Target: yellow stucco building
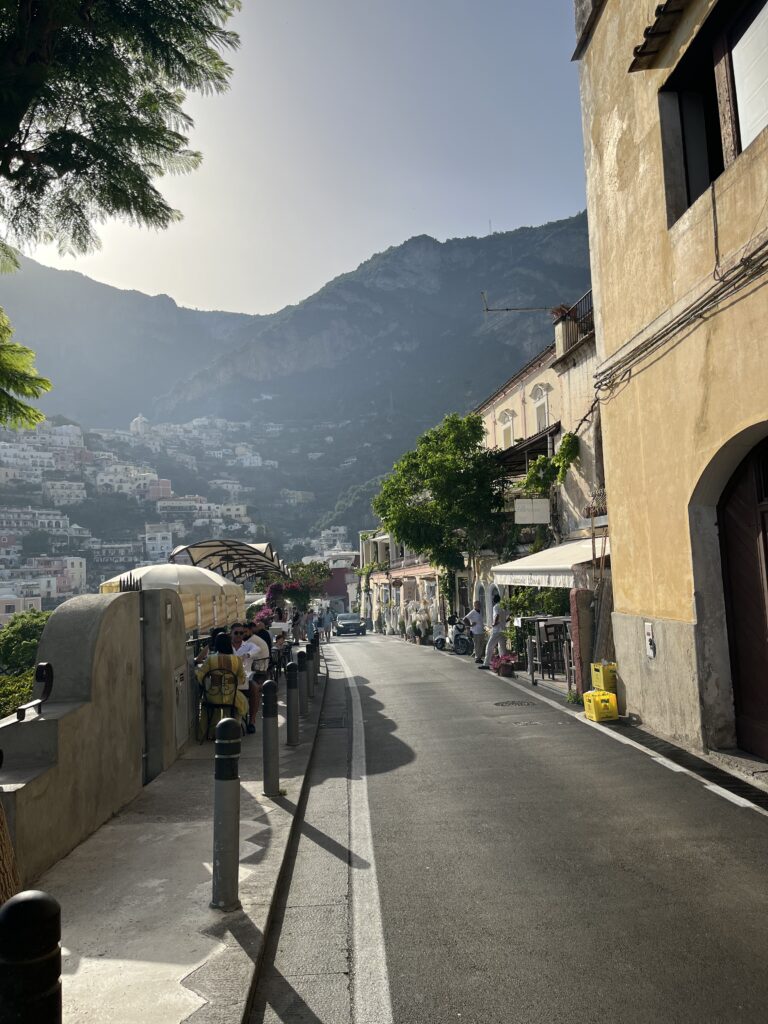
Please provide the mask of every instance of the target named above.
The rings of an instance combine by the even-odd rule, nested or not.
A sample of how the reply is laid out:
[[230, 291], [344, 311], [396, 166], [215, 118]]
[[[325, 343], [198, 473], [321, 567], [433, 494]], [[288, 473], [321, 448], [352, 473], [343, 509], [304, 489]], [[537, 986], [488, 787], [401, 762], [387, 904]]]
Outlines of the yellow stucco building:
[[655, 731], [686, 744], [711, 749], [737, 747], [768, 758], [768, 326], [768, 3], [733, 0], [676, 0], [664, 3], [629, 0], [576, 0], [576, 17], [588, 191], [588, 206], [606, 484], [608, 493], [614, 596], [614, 632], [624, 708]]

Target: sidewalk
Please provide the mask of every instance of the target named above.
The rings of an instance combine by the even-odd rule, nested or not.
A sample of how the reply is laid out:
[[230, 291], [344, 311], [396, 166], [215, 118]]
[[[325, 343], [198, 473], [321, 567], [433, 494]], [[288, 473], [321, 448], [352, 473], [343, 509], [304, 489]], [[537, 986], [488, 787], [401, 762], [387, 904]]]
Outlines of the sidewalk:
[[228, 915], [210, 909], [211, 887], [213, 779], [213, 743], [195, 744], [167, 771], [147, 786], [139, 797], [37, 881], [37, 886], [55, 896], [62, 906], [62, 979], [64, 1020], [78, 1024], [173, 1024], [188, 1020], [198, 1024], [240, 1024], [250, 996], [295, 815], [314, 746], [325, 693], [325, 668], [321, 661], [321, 674], [307, 718], [301, 722], [299, 747], [285, 747], [284, 678], [279, 685], [280, 783], [286, 794], [274, 802], [262, 795], [261, 718], [255, 734], [244, 737], [240, 762], [241, 804], [240, 894], [243, 910]]

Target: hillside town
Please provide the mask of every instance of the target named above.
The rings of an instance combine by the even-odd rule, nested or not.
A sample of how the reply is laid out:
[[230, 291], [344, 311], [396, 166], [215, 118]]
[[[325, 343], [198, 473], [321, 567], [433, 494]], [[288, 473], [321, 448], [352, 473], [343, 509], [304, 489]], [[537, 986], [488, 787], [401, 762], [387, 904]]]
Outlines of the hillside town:
[[[185, 424], [152, 424], [140, 413], [125, 430], [85, 430], [77, 424], [46, 421], [28, 432], [0, 429], [0, 579], [4, 594], [0, 624], [16, 611], [39, 608], [49, 611], [72, 595], [97, 591], [102, 581], [143, 564], [165, 562], [175, 546], [203, 536], [235, 536], [252, 540], [265, 538], [264, 511], [291, 523], [291, 511], [315, 502], [314, 492], [275, 485], [273, 500], [267, 499], [268, 483], [280, 466], [279, 459], [263, 457], [253, 442], [247, 440], [251, 425], [204, 416]], [[285, 536], [285, 547], [307, 555], [349, 545], [344, 527], [327, 527], [312, 535]], [[262, 423], [260, 428], [267, 446], [284, 433], [282, 423]], [[179, 492], [180, 481], [196, 484], [203, 493]], [[159, 460], [174, 476], [164, 478], [158, 469]], [[287, 452], [288, 459], [298, 457], [298, 449]], [[325, 453], [308, 453], [311, 460]], [[293, 517], [296, 526], [306, 521]]]

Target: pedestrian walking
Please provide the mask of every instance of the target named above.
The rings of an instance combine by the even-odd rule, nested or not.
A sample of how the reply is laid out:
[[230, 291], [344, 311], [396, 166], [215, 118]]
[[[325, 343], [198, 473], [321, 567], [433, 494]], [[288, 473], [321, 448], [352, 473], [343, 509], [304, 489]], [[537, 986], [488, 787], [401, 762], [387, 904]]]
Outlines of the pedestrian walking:
[[326, 642], [330, 641], [333, 624], [333, 617], [331, 613], [330, 606], [324, 610], [322, 617], [322, 627]]
[[506, 639], [504, 631], [508, 620], [508, 614], [501, 604], [500, 594], [496, 594], [493, 599], [493, 612], [491, 632], [486, 648], [484, 662], [477, 668], [490, 670], [490, 662], [497, 647], [500, 656], [506, 653]]
[[473, 608], [463, 619], [469, 628], [474, 646], [474, 659], [477, 664], [482, 663], [485, 646], [485, 635], [484, 618], [482, 610], [482, 603], [479, 599], [475, 600]]
[[314, 615], [314, 610], [310, 608], [306, 614], [305, 625], [306, 638], [308, 642], [312, 642], [317, 631]]

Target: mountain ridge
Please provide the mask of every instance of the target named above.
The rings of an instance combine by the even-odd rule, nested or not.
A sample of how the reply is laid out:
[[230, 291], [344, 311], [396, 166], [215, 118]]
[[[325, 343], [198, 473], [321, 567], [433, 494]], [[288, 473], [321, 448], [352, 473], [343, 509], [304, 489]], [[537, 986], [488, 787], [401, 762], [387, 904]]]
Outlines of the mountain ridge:
[[[330, 517], [351, 526], [364, 514], [363, 485], [389, 471], [394, 460], [414, 445], [417, 436], [449, 412], [471, 410], [552, 340], [552, 323], [546, 313], [484, 313], [480, 292], [487, 291], [492, 307], [529, 306], [545, 309], [576, 301], [590, 286], [586, 213], [571, 218], [490, 235], [439, 241], [423, 233], [373, 255], [352, 270], [339, 275], [302, 301], [266, 315], [192, 310], [168, 298], [97, 283], [76, 271], [57, 271], [24, 259], [20, 272], [0, 279], [0, 301], [15, 327], [17, 340], [36, 350], [39, 371], [54, 381], [54, 390], [40, 402], [46, 414], [59, 413], [90, 427], [125, 427], [141, 411], [152, 421], [182, 423], [207, 414], [249, 424], [244, 436], [278, 469], [229, 472], [257, 490], [259, 514], [266, 520], [288, 522], [293, 536]], [[299, 510], [286, 510], [281, 490], [310, 491], [315, 497]], [[222, 474], [209, 464], [198, 485], [202, 494], [209, 480]]]

